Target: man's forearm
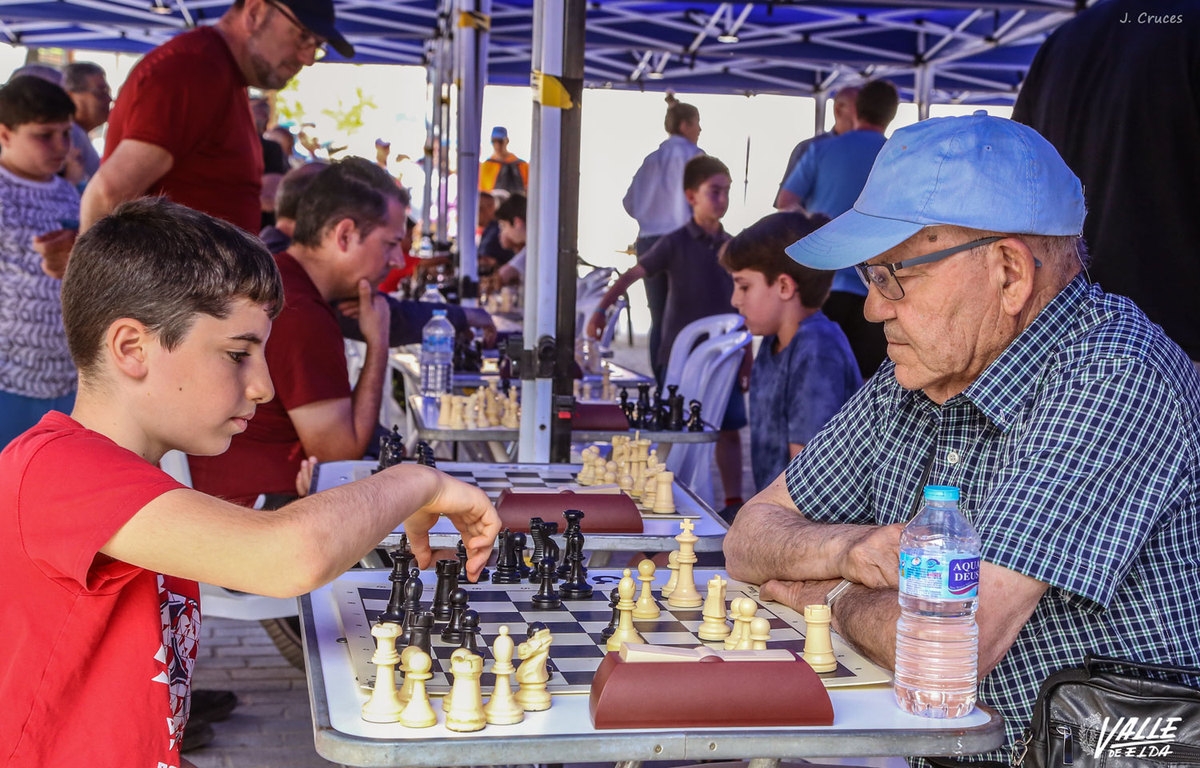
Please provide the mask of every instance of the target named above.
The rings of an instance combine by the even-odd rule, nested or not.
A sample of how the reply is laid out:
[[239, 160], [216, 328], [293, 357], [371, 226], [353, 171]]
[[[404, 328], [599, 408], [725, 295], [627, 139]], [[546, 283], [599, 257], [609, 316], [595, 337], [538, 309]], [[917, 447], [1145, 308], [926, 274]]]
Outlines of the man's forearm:
[[361, 457], [369, 446], [379, 420], [379, 413], [387, 378], [388, 357], [390, 350], [385, 343], [367, 344], [363, 365], [352, 393], [352, 412], [357, 456]]
[[771, 579], [790, 581], [808, 581], [843, 578], [839, 563], [844, 547], [842, 540], [847, 529], [859, 527], [813, 523], [799, 513], [768, 502], [756, 502], [753, 498], [739, 512], [724, 541], [727, 570], [733, 578], [758, 584]]
[[896, 623], [899, 617], [898, 593], [894, 588], [872, 589], [855, 584], [834, 601], [832, 627], [840, 636], [871, 661], [887, 669], [894, 669]]

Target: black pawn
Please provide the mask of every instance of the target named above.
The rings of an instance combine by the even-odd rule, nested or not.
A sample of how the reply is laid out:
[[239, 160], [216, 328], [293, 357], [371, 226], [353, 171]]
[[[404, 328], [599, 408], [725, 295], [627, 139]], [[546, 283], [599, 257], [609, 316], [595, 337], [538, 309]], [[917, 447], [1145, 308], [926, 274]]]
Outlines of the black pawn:
[[687, 423], [687, 431], [694, 432], [701, 432], [705, 429], [701, 415], [701, 403], [696, 400], [692, 400], [689, 405], [690, 409], [690, 417]]
[[420, 441], [417, 446], [415, 453], [415, 457], [418, 464], [431, 467], [436, 467], [436, 461], [434, 457], [434, 452], [431, 446], [426, 441]]
[[512, 536], [512, 549], [514, 553], [516, 566], [519, 577], [523, 578], [529, 575], [531, 570], [529, 566], [525, 564], [525, 556], [524, 556], [527, 540], [526, 533], [517, 531]]
[[[562, 598], [572, 600], [589, 599], [593, 593], [593, 587], [587, 580], [582, 563], [583, 559], [582, 551], [572, 551], [567, 555], [568, 565], [568, 573], [566, 577], [567, 581], [560, 587], [560, 594]], [[581, 533], [573, 535], [582, 539]]]
[[[460, 538], [456, 546], [456, 557], [459, 563], [458, 572], [458, 581], [460, 584], [465, 583], [469, 583], [469, 579], [467, 571], [467, 566], [468, 556], [465, 544]], [[490, 574], [489, 569], [485, 567], [481, 570], [479, 577], [481, 581], [488, 578]]]
[[394, 623], [399, 624], [403, 622], [404, 614], [404, 607], [405, 586], [409, 577], [408, 572], [401, 560], [397, 557], [398, 553], [393, 553], [393, 568], [389, 578], [392, 583], [390, 598], [386, 610], [379, 618], [379, 622]]
[[614, 587], [610, 593], [610, 597], [609, 606], [612, 610], [611, 618], [609, 624], [601, 631], [601, 638], [606, 640], [614, 634], [618, 625], [620, 616], [620, 612], [617, 606], [620, 598], [618, 588]]
[[462, 624], [462, 639], [459, 647], [467, 650], [476, 655], [486, 657], [480, 640], [479, 613], [472, 609], [468, 609], [463, 613]]
[[408, 645], [414, 645], [418, 647], [427, 654], [432, 655], [431, 635], [434, 622], [433, 615], [429, 612], [420, 612], [414, 621], [412, 628], [411, 637]]
[[432, 607], [432, 612], [436, 621], [448, 621], [451, 617], [451, 607], [449, 602], [452, 592], [458, 588], [458, 561], [454, 559], [443, 559], [436, 563], [437, 580]]
[[447, 626], [441, 634], [442, 640], [447, 643], [456, 644], [462, 642], [463, 628], [463, 620], [464, 614], [467, 609], [468, 597], [466, 590], [457, 587], [450, 595], [451, 614]]
[[538, 592], [529, 599], [535, 608], [558, 608], [562, 605], [560, 593], [554, 588], [555, 570], [554, 562], [548, 558], [541, 560], [538, 569], [540, 580], [540, 586]]

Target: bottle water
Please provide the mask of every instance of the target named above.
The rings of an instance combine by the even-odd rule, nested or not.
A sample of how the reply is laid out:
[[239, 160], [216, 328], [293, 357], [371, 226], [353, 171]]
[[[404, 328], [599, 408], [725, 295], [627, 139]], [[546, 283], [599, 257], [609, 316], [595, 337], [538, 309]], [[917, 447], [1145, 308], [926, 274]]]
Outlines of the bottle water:
[[419, 299], [420, 302], [426, 303], [445, 304], [446, 302], [445, 297], [438, 288], [436, 283], [430, 282], [426, 284], [423, 292]]
[[423, 328], [420, 364], [421, 394], [427, 397], [435, 397], [451, 392], [452, 368], [455, 334], [455, 329], [446, 317], [446, 309], [433, 309], [433, 316]]
[[929, 718], [961, 718], [972, 711], [977, 695], [978, 629], [975, 620], [979, 576], [980, 540], [971, 523], [958, 512], [959, 489], [952, 486], [925, 486], [923, 509], [904, 528], [900, 541], [899, 601], [902, 615], [897, 623], [894, 690], [898, 706], [907, 712]]

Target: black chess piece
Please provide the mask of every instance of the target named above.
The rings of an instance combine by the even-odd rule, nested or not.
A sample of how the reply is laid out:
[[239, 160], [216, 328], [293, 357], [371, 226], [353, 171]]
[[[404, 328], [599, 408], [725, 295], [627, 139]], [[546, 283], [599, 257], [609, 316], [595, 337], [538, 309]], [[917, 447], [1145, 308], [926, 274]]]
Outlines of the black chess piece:
[[637, 385], [638, 394], [637, 401], [637, 414], [640, 419], [644, 419], [647, 412], [650, 408], [650, 396], [649, 391], [650, 387], [650, 383], [641, 383]]
[[553, 537], [558, 533], [558, 525], [557, 521], [546, 521], [543, 526], [544, 534], [544, 548], [543, 559], [549, 559], [556, 564], [560, 561], [560, 547]]
[[437, 579], [432, 607], [432, 612], [436, 621], [448, 621], [451, 617], [451, 608], [449, 600], [452, 592], [458, 588], [458, 559], [441, 559], [435, 565]]
[[402, 633], [397, 647], [405, 647], [411, 643], [412, 629], [415, 620], [421, 609], [421, 598], [423, 591], [423, 585], [420, 579], [419, 570], [414, 568], [410, 572], [404, 587], [404, 593]]
[[531, 568], [525, 562], [525, 551], [527, 540], [526, 533], [518, 531], [512, 535], [512, 549], [514, 553], [517, 570], [519, 578], [525, 578], [530, 574]]
[[434, 620], [432, 613], [426, 611], [424, 612], [419, 612], [414, 621], [411, 631], [411, 636], [408, 645], [414, 645], [420, 648], [427, 654], [432, 655], [432, 642], [431, 637]]
[[601, 631], [601, 638], [606, 640], [614, 634], [619, 622], [620, 612], [617, 606], [620, 598], [618, 587], [614, 587], [610, 593], [610, 597], [609, 606], [612, 610], [611, 618], [609, 624]]
[[554, 561], [546, 558], [539, 563], [538, 572], [540, 579], [540, 584], [538, 592], [530, 598], [531, 605], [538, 608], [558, 608], [562, 605], [560, 593], [554, 586], [555, 568]]
[[631, 429], [636, 428], [636, 407], [634, 403], [629, 401], [625, 401], [620, 406], [624, 414]]
[[456, 644], [462, 642], [463, 628], [463, 620], [464, 614], [467, 609], [468, 595], [465, 589], [459, 587], [452, 592], [449, 600], [451, 611], [448, 624], [441, 634], [442, 640], [447, 643]]
[[[671, 431], [682, 431], [684, 427], [684, 396], [680, 394], [672, 394], [669, 403], [670, 413], [668, 418], [667, 429]], [[669, 389], [674, 390], [677, 385], [669, 385]]]
[[[580, 510], [564, 510], [563, 515], [567, 522], [567, 526], [564, 536], [566, 546], [561, 563], [558, 569], [557, 574], [560, 579], [566, 579], [571, 568], [570, 557], [573, 547], [577, 546], [582, 560], [584, 539], [581, 529], [581, 523], [584, 513]], [[578, 538], [577, 543], [574, 538]]]
[[[456, 557], [459, 563], [458, 572], [458, 580], [460, 584], [469, 582], [467, 570], [468, 555], [465, 544], [460, 537], [456, 545]], [[489, 578], [490, 572], [488, 568], [484, 567], [481, 571], [478, 580], [482, 581]]]
[[512, 532], [505, 528], [497, 537], [498, 545], [498, 551], [495, 568], [491, 575], [491, 582], [495, 584], [513, 584], [518, 583], [522, 580], [517, 567], [516, 556], [513, 550]]
[[539, 517], [532, 517], [529, 522], [530, 534], [530, 539], [533, 544], [533, 550], [531, 556], [531, 562], [539, 562], [544, 555], [544, 531], [543, 527], [544, 523], [543, 519]]
[[392, 584], [389, 601], [384, 613], [379, 616], [379, 622], [402, 624], [404, 617], [404, 607], [405, 585], [409, 577], [407, 566], [399, 557], [400, 552], [393, 552], [393, 567], [389, 579]]
[[399, 431], [398, 425], [394, 425], [390, 433], [380, 437], [379, 460], [376, 471], [382, 470], [400, 463], [405, 457], [406, 451], [403, 438]]
[[[576, 532], [569, 535], [568, 552], [566, 557], [568, 566], [566, 581], [559, 589], [562, 599], [575, 600], [589, 599], [593, 593], [593, 587], [587, 580], [583, 565], [582, 533]], [[578, 547], [571, 545], [576, 538], [579, 542]]]
[[436, 467], [436, 462], [433, 449], [426, 441], [419, 441], [416, 448], [415, 457], [418, 464], [430, 467]]
[[619, 404], [623, 409], [629, 402], [629, 394], [627, 388], [621, 387], [619, 394]]
[[687, 431], [692, 432], [700, 432], [704, 430], [704, 425], [701, 416], [701, 403], [695, 399], [689, 402], [690, 413], [690, 417], [687, 423]]
[[656, 431], [660, 429], [660, 423], [659, 419], [662, 408], [662, 392], [661, 387], [657, 387], [652, 401], [646, 410], [642, 415], [642, 427], [647, 430]]
[[480, 641], [481, 631], [479, 624], [479, 613], [473, 609], [467, 609], [463, 615], [462, 622], [463, 632], [459, 647], [463, 648], [476, 655], [486, 658], [486, 646]]

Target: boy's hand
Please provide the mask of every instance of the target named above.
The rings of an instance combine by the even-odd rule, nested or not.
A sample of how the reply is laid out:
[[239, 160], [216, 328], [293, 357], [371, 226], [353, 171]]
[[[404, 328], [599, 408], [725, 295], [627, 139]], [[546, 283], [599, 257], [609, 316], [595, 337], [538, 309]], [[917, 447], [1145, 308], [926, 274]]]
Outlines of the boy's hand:
[[308, 495], [311, 487], [316, 465], [319, 463], [317, 457], [311, 456], [302, 461], [301, 465], [296, 478], [296, 488], [298, 497], [303, 497]]
[[32, 243], [33, 250], [42, 256], [41, 268], [46, 275], [60, 280], [65, 273], [69, 256], [77, 236], [77, 229], [60, 229], [34, 236]]
[[[404, 529], [419, 567], [425, 569], [433, 559], [427, 535], [440, 516], [448, 517], [461, 534], [468, 555], [467, 570], [469, 581], [476, 581], [492, 552], [495, 539], [502, 528], [498, 514], [488, 497], [478, 488], [431, 469], [437, 476], [437, 486], [433, 496], [415, 513], [405, 520]], [[395, 469], [411, 471], [412, 465], [398, 465]]]
[[388, 342], [390, 322], [390, 308], [385, 297], [374, 289], [367, 279], [361, 279], [358, 285], [358, 293], [357, 318], [364, 341], [369, 345], [381, 344], [386, 346]]

